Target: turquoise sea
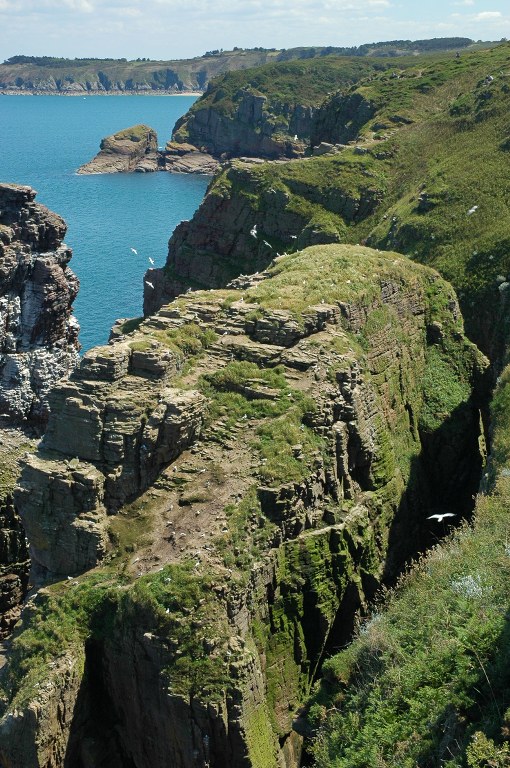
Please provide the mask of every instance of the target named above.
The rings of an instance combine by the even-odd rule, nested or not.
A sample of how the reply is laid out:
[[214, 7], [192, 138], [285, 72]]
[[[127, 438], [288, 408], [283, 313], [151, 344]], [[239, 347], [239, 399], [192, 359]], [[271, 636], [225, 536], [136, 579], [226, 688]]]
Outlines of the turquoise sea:
[[96, 154], [102, 137], [138, 123], [146, 123], [157, 131], [160, 145], [164, 145], [170, 137], [174, 123], [192, 104], [196, 97], [176, 96], [92, 96], [84, 97], [36, 96], [0, 96], [0, 181], [27, 184], [38, 190], [37, 201], [63, 216], [69, 226], [66, 241], [74, 251], [70, 266], [80, 279], [81, 286], [75, 305], [75, 313], [81, 325], [80, 339], [84, 350], [107, 341], [110, 328], [117, 318], [141, 316], [143, 275], [149, 265], [150, 256], [158, 267], [165, 264], [168, 238], [179, 221], [190, 218], [203, 196], [210, 177], [163, 173], [78, 176], [74, 171]]

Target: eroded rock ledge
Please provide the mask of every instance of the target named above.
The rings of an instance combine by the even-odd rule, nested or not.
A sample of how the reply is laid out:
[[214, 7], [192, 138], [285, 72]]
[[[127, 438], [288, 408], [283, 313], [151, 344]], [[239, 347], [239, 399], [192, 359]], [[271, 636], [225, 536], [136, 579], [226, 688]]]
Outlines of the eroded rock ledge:
[[[58, 582], [40, 589], [27, 606], [1, 679], [0, 761], [12, 768], [100, 765], [152, 768], [269, 768], [298, 766], [301, 738], [292, 728], [295, 714], [309, 690], [325, 650], [345, 641], [354, 615], [383, 577], [431, 539], [429, 515], [444, 505], [462, 514], [469, 510], [481, 467], [479, 403], [487, 362], [465, 338], [454, 292], [435, 272], [395, 255], [358, 247], [332, 245], [314, 247], [276, 260], [268, 272], [239, 280], [231, 289], [183, 295], [146, 321], [117, 325], [112, 343], [87, 353], [78, 371], [52, 394], [50, 424], [37, 454], [26, 459], [17, 498], [28, 533], [35, 578]], [[53, 619], [49, 628], [40, 618], [50, 611]]]

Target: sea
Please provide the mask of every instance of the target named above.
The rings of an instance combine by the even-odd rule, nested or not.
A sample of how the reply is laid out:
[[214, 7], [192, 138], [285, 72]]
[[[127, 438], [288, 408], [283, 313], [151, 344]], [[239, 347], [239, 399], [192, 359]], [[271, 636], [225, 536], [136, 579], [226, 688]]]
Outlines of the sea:
[[192, 216], [202, 199], [210, 177], [171, 173], [76, 175], [76, 169], [96, 155], [102, 138], [132, 125], [144, 123], [156, 130], [160, 146], [164, 146], [177, 119], [184, 114], [195, 100], [195, 96], [0, 96], [0, 181], [30, 185], [38, 192], [36, 200], [62, 216], [68, 225], [65, 241], [73, 250], [71, 267], [80, 280], [80, 290], [73, 309], [81, 327], [80, 339], [83, 351], [107, 341], [110, 329], [117, 318], [139, 317], [142, 313], [143, 276], [152, 259], [156, 266], [163, 266], [166, 260], [168, 239], [179, 222]]

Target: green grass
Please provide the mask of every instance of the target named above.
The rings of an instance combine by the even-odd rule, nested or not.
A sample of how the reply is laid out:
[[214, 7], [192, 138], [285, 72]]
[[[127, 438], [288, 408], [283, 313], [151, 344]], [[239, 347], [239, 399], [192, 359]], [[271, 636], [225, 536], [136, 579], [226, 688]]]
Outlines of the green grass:
[[[312, 231], [317, 230], [326, 238], [356, 244], [363, 242], [388, 251], [395, 251], [436, 268], [458, 291], [469, 335], [488, 352], [497, 340], [494, 331], [503, 336], [508, 332], [505, 307], [495, 281], [510, 274], [510, 197], [506, 174], [510, 88], [510, 44], [504, 43], [491, 49], [463, 53], [459, 60], [450, 54], [436, 55], [432, 60], [398, 63], [399, 79], [383, 71], [361, 86], [355, 85], [345, 98], [350, 100], [356, 95], [374, 105], [375, 113], [359, 125], [359, 140], [366, 143], [367, 154], [357, 156], [352, 148], [335, 155], [253, 167], [237, 164], [226, 170], [212, 183], [209, 194], [221, 196], [226, 212], [242, 203], [246, 213], [259, 223], [259, 231], [279, 252], [309, 245]], [[318, 138], [335, 142], [334, 127], [348, 119], [332, 97], [330, 122], [327, 103], [322, 109], [324, 134]], [[247, 244], [243, 263], [228, 266], [229, 276], [235, 268], [247, 273], [257, 257], [255, 241]], [[387, 137], [374, 141], [375, 126], [382, 122], [388, 127], [378, 133]], [[407, 125], [389, 119], [403, 114], [413, 122]], [[485, 79], [489, 74], [495, 79], [487, 86]], [[467, 212], [475, 205], [479, 206], [472, 215]], [[290, 232], [298, 236], [298, 241], [290, 239]]]
[[138, 632], [141, 626], [163, 638], [169, 647], [171, 660], [162, 671], [172, 692], [189, 696], [206, 695], [213, 696], [229, 685], [224, 644], [228, 635], [226, 620], [218, 609], [214, 589], [214, 576], [200, 574], [189, 561], [181, 564], [167, 565], [157, 573], [140, 577], [133, 586], [121, 596], [118, 612], [115, 619], [115, 630], [123, 634], [131, 629]]
[[510, 500], [510, 481], [506, 464], [510, 430], [509, 401], [510, 375], [507, 368], [497, 391], [493, 407], [494, 451], [492, 462], [493, 484], [487, 496], [478, 497], [475, 527], [464, 526], [447, 542], [439, 545], [404, 577], [395, 591], [389, 594], [369, 620], [362, 625], [358, 637], [350, 647], [324, 664], [322, 686], [316, 691], [309, 718], [319, 730], [313, 749], [317, 768], [405, 768], [424, 767], [475, 768], [509, 765], [508, 722], [510, 715], [510, 663], [508, 581], [510, 574], [510, 527], [507, 511]]
[[24, 706], [38, 693], [38, 689], [51, 677], [51, 669], [55, 661], [70, 653], [84, 666], [84, 644], [88, 637], [103, 638], [112, 631], [112, 623], [118, 599], [118, 589], [122, 583], [122, 577], [107, 570], [87, 575], [77, 580], [60, 582], [41, 590], [30, 607], [24, 611], [21, 627], [17, 627], [13, 636], [9, 656], [9, 663], [0, 688], [3, 696], [9, 699], [11, 706]]

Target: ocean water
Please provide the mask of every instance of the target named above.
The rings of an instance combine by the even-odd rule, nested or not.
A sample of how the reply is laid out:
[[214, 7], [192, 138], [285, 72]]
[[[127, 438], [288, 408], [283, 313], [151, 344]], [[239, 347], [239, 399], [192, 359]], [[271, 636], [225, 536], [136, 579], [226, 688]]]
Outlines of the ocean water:
[[175, 122], [196, 99], [192, 96], [105, 96], [85, 97], [35, 96], [0, 96], [0, 182], [28, 184], [38, 190], [37, 201], [64, 217], [68, 226], [66, 242], [74, 251], [70, 266], [79, 278], [81, 286], [74, 309], [81, 326], [80, 340], [84, 350], [107, 341], [111, 326], [117, 318], [140, 316], [142, 312], [143, 274], [150, 265], [150, 256], [158, 267], [165, 264], [168, 240], [176, 225], [183, 219], [189, 219], [202, 200], [209, 177], [158, 172], [146, 174], [111, 174], [87, 176], [76, 175], [76, 169], [96, 154], [102, 137], [138, 123], [146, 123], [157, 131], [160, 146], [169, 139]]

